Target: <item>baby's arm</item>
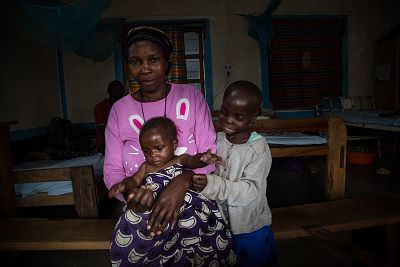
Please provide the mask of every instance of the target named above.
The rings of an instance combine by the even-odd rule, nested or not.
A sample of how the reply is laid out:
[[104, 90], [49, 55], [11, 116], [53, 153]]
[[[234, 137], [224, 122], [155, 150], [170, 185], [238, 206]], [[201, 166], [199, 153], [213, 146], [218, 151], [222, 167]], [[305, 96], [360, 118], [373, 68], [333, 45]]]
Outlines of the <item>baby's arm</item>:
[[201, 168], [206, 166], [210, 164], [218, 164], [222, 165], [223, 161], [221, 157], [220, 157], [215, 154], [211, 153], [211, 149], [206, 152], [202, 153], [198, 153], [194, 155], [184, 154], [180, 156], [179, 155], [180, 162], [184, 167], [192, 169]]
[[123, 194], [126, 201], [126, 193], [130, 190], [134, 188], [137, 188], [142, 184], [145, 172], [145, 163], [143, 163], [135, 174], [131, 176], [126, 178], [122, 181], [113, 185], [110, 189], [108, 194], [109, 198], [117, 197], [119, 194]]

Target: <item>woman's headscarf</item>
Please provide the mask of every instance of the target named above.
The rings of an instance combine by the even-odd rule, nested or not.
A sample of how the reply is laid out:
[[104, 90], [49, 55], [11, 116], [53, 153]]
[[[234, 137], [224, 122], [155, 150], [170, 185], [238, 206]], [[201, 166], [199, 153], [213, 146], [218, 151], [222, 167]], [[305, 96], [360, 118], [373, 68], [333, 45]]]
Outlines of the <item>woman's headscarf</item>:
[[133, 43], [140, 41], [150, 41], [156, 45], [162, 50], [166, 60], [169, 62], [172, 50], [172, 45], [168, 37], [164, 32], [159, 29], [153, 27], [147, 26], [139, 26], [141, 27], [136, 27], [130, 30], [128, 33], [124, 50], [126, 58], [128, 54], [128, 50]]

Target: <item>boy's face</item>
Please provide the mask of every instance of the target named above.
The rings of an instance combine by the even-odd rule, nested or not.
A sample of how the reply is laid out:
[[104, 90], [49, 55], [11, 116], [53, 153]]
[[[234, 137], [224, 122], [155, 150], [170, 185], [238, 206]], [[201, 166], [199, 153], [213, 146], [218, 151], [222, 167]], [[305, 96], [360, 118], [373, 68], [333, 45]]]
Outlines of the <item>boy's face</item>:
[[145, 157], [146, 162], [151, 165], [157, 167], [162, 167], [171, 160], [174, 155], [176, 144], [176, 140], [172, 140], [168, 136], [165, 129], [161, 127], [153, 128], [140, 137], [140, 144]]
[[256, 118], [256, 108], [251, 104], [249, 100], [245, 95], [237, 94], [231, 94], [224, 96], [219, 116], [219, 120], [222, 128], [225, 133], [228, 140], [232, 143], [236, 143], [238, 144], [246, 142], [249, 136], [250, 130], [250, 125]]

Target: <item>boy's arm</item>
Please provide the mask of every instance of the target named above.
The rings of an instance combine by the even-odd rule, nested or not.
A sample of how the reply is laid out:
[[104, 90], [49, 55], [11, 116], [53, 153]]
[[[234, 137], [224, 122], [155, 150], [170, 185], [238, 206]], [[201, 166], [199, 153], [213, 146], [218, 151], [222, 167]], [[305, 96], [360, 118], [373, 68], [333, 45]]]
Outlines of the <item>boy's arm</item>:
[[264, 152], [259, 154], [254, 154], [251, 162], [245, 169], [243, 175], [237, 179], [233, 179], [229, 180], [223, 178], [217, 175], [211, 174], [207, 174], [207, 185], [200, 193], [212, 200], [214, 200], [218, 203], [227, 202], [228, 205], [233, 206], [245, 206], [251, 204], [257, 198], [259, 194], [266, 194], [266, 181], [272, 161], [272, 160], [268, 146]]

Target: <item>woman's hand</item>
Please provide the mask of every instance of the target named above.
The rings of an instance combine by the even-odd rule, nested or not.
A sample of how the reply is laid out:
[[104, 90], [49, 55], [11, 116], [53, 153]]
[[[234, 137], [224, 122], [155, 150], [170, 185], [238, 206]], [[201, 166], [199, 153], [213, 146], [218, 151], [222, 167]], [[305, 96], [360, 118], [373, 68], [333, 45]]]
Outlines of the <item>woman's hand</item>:
[[162, 191], [158, 196], [151, 215], [148, 224], [148, 228], [152, 236], [159, 235], [164, 231], [168, 224], [170, 224], [172, 230], [174, 228], [177, 222], [179, 216], [180, 208], [184, 200], [185, 194], [192, 184], [191, 180], [194, 173], [191, 171], [187, 171], [175, 177]]
[[131, 189], [127, 195], [126, 193], [126, 197], [127, 207], [135, 212], [141, 213], [144, 212], [151, 210], [153, 206], [155, 201], [152, 190], [143, 185], [139, 187]]

